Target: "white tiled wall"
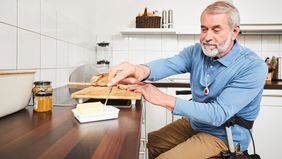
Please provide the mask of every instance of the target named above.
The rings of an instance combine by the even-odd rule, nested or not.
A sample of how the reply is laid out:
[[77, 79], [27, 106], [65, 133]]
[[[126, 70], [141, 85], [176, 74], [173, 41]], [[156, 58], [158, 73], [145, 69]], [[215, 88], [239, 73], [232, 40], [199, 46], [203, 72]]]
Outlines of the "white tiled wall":
[[95, 61], [95, 49], [90, 45], [85, 43], [93, 41], [90, 33], [81, 24], [77, 24], [73, 18], [66, 16], [64, 12], [59, 10], [52, 4], [48, 3], [48, 0], [0, 0], [0, 70], [29, 69], [36, 70], [35, 80], [51, 80], [53, 88], [62, 86], [67, 84], [69, 75], [74, 68], [80, 65], [93, 63]]
[[[140, 63], [144, 63], [155, 59], [167, 57], [172, 56], [176, 54], [184, 48], [195, 43], [195, 42], [199, 42], [199, 35], [113, 35], [112, 41], [113, 45], [113, 60], [112, 65], [115, 65], [125, 60], [136, 64]], [[265, 59], [266, 57], [277, 56], [282, 56], [282, 35], [239, 35], [238, 40], [240, 44], [249, 48], [256, 52], [260, 56]]]

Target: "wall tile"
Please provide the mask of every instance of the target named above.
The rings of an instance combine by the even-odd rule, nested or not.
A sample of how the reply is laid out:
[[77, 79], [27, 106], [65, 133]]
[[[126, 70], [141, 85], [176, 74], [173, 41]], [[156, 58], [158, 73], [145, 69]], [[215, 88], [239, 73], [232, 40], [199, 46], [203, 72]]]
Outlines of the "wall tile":
[[129, 51], [129, 62], [135, 64], [143, 64], [145, 61], [145, 56], [144, 51]]
[[175, 35], [162, 35], [162, 51], [177, 51], [178, 49], [178, 45], [177, 36]]
[[57, 60], [56, 45], [56, 39], [50, 38], [45, 36], [41, 36], [41, 68], [55, 68], [57, 64]]
[[132, 51], [130, 50], [135, 51], [140, 51], [145, 49], [145, 36], [143, 35], [130, 35], [129, 38], [129, 50]]
[[56, 86], [57, 87], [65, 86], [69, 81], [69, 77], [71, 73], [73, 70], [74, 69], [56, 69], [56, 83], [57, 81]]
[[145, 51], [145, 63], [158, 59], [162, 58], [162, 52], [158, 51], [160, 52], [156, 51]]
[[70, 28], [69, 30], [69, 20], [63, 13], [59, 12], [57, 12], [57, 39], [67, 41], [68, 38], [70, 33], [69, 32]]
[[238, 41], [240, 45], [245, 46], [245, 36], [240, 34], [239, 35], [237, 38], [237, 42]]
[[14, 27], [0, 23], [0, 63], [0, 70], [3, 69], [16, 69], [16, 65], [17, 45], [17, 29]]
[[245, 35], [245, 47], [246, 47], [252, 50], [256, 51], [261, 52], [262, 47], [261, 46], [261, 42], [262, 38], [261, 35]]
[[178, 51], [180, 51], [184, 49], [186, 47], [191, 46], [189, 45], [194, 45], [195, 43], [195, 36], [193, 35], [178, 35]]
[[167, 58], [172, 57], [178, 54], [180, 52], [176, 51], [166, 51], [162, 52], [162, 58]]
[[48, 0], [41, 0], [41, 34], [46, 35], [51, 37], [56, 38], [56, 34], [57, 20], [56, 9], [50, 5], [48, 4]]
[[35, 73], [35, 77], [34, 81], [40, 81], [41, 79], [41, 70], [39, 69], [32, 69], [36, 71]]
[[40, 33], [40, 1], [38, 0], [18, 0], [18, 25], [19, 27]]
[[56, 69], [41, 69], [41, 80], [46, 81], [51, 81], [51, 85], [53, 88], [57, 87], [56, 84], [57, 84], [56, 79]]
[[69, 61], [69, 51], [68, 44], [62, 41], [58, 40], [57, 41], [57, 67], [59, 68], [66, 67], [70, 66]]
[[263, 51], [261, 54], [261, 56], [264, 60], [266, 57], [270, 57], [271, 58], [273, 56], [277, 57], [278, 55], [279, 57], [279, 51]]
[[161, 42], [161, 35], [145, 35], [145, 50], [148, 51], [161, 51], [162, 47]]
[[111, 62], [111, 66], [114, 66], [122, 62], [128, 61], [129, 60], [129, 56], [128, 51], [113, 51], [113, 60]]
[[17, 0], [0, 0], [0, 21], [10, 24], [15, 25], [17, 24]]
[[18, 29], [18, 65], [17, 65], [19, 69], [29, 69], [40, 68], [40, 35], [35, 33], [20, 29]]
[[71, 67], [73, 67], [77, 66], [79, 61], [78, 62], [78, 57], [79, 57], [77, 53], [78, 49], [77, 46], [76, 46], [72, 44], [69, 44], [68, 42], [69, 52], [69, 63]]
[[262, 51], [279, 51], [279, 35], [262, 35]]
[[128, 43], [129, 45], [128, 36], [126, 35], [114, 35], [112, 41], [113, 42], [112, 49], [116, 51], [121, 51], [128, 50]]

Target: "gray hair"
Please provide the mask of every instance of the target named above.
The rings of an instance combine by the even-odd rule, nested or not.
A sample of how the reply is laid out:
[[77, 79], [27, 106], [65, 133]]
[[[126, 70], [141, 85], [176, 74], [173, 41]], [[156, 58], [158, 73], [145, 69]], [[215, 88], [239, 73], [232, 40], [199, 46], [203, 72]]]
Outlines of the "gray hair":
[[238, 9], [235, 6], [228, 2], [224, 1], [217, 1], [206, 7], [206, 9], [202, 12], [201, 19], [203, 15], [203, 14], [207, 13], [214, 14], [226, 14], [228, 17], [228, 24], [230, 28], [233, 28], [237, 26], [240, 26], [240, 17]]

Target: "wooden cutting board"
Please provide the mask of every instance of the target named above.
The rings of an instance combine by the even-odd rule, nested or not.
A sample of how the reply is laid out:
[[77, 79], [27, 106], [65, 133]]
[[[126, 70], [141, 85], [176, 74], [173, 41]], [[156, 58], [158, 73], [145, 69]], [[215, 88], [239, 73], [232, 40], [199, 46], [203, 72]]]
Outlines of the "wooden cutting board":
[[[71, 94], [72, 98], [87, 98], [102, 99], [106, 99], [110, 90], [110, 87], [99, 87], [91, 86]], [[140, 100], [141, 98], [141, 94], [139, 93], [131, 92], [127, 90], [122, 90], [114, 86], [109, 96], [109, 99], [131, 99]]]

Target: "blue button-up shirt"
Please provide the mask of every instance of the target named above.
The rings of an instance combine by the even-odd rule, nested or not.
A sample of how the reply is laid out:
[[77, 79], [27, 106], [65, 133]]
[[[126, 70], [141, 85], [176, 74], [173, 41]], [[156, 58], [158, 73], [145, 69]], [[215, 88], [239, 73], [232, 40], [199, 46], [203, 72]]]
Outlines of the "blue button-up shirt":
[[[161, 79], [171, 75], [189, 72], [192, 92], [192, 101], [185, 100], [177, 97], [174, 109], [172, 113], [176, 115], [180, 115], [189, 118], [193, 129], [200, 132], [206, 132], [220, 138], [227, 143], [225, 128], [221, 125], [230, 118], [235, 115], [251, 121], [255, 120], [258, 115], [260, 108], [260, 103], [263, 89], [267, 75], [267, 66], [263, 60], [251, 50], [239, 45], [236, 40], [232, 49], [228, 54], [221, 58], [217, 59], [205, 56], [202, 51], [200, 43], [198, 43], [183, 50], [178, 54], [170, 58], [158, 60], [145, 64], [150, 68], [151, 72], [148, 79], [153, 81]], [[235, 145], [239, 144], [242, 151], [247, 149], [250, 141], [250, 136], [248, 130], [238, 125], [232, 127], [233, 140]], [[209, 94], [205, 96], [204, 91], [206, 86], [209, 90]]]

